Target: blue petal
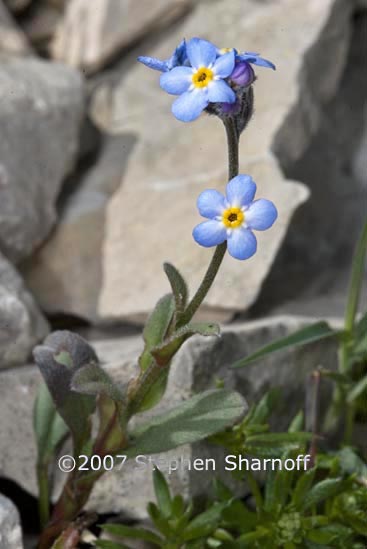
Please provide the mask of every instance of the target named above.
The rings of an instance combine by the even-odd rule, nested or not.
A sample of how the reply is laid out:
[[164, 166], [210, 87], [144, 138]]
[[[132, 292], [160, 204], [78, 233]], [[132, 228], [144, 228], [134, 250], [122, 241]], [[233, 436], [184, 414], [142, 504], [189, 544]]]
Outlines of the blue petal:
[[256, 185], [251, 176], [247, 175], [239, 175], [230, 180], [226, 188], [226, 193], [227, 199], [230, 205], [240, 207], [250, 204], [253, 200], [256, 192]]
[[222, 223], [218, 221], [210, 220], [201, 223], [194, 228], [193, 232], [193, 236], [196, 242], [202, 246], [207, 247], [217, 246], [225, 241], [227, 237], [226, 229]]
[[261, 230], [265, 230], [271, 227], [277, 218], [278, 214], [275, 205], [271, 201], [264, 199], [260, 199], [253, 202], [245, 212], [245, 221], [250, 229]]
[[210, 190], [206, 190], [200, 194], [197, 201], [197, 205], [200, 215], [201, 215], [210, 219], [215, 217], [220, 216], [225, 208], [225, 199], [223, 195], [219, 192], [215, 190], [211, 189]]
[[191, 85], [192, 81], [192, 69], [188, 67], [177, 67], [168, 72], [165, 72], [161, 75], [160, 80], [160, 84], [162, 88], [168, 93], [175, 95], [179, 95], [187, 91]]
[[225, 78], [229, 76], [232, 72], [234, 68], [235, 62], [235, 53], [233, 49], [232, 51], [222, 55], [218, 57], [214, 65], [213, 70], [216, 76], [218, 76], [221, 78]]
[[208, 87], [208, 98], [210, 102], [214, 102], [233, 103], [236, 101], [236, 96], [234, 92], [227, 83], [223, 80], [219, 80], [211, 83]]
[[169, 68], [170, 69], [175, 68], [173, 67], [184, 65], [184, 64], [187, 60], [186, 46], [186, 42], [184, 38], [181, 43], [179, 45], [175, 50], [171, 58], [168, 62]]
[[188, 42], [186, 47], [187, 55], [192, 66], [196, 69], [203, 67], [208, 67], [209, 65], [213, 64], [216, 58], [216, 49], [214, 45], [207, 41], [197, 38], [193, 38]]
[[168, 71], [168, 68], [167, 61], [162, 61], [156, 58], [147, 57], [143, 56], [138, 56], [138, 61], [150, 68], [159, 71], [164, 72]]
[[228, 251], [231, 256], [235, 258], [240, 260], [244, 260], [249, 258], [255, 254], [257, 249], [257, 241], [255, 235], [249, 230], [241, 227], [233, 230], [228, 238]]
[[274, 70], [276, 70], [276, 66], [271, 62], [261, 57], [257, 54], [254, 54], [250, 52], [239, 54], [238, 59], [243, 60], [256, 65], [265, 67], [270, 68]]
[[172, 111], [175, 117], [179, 120], [185, 122], [189, 122], [195, 120], [207, 106], [209, 102], [206, 93], [199, 90], [195, 90], [191, 91], [184, 92], [179, 98], [177, 98], [174, 102], [172, 106]]

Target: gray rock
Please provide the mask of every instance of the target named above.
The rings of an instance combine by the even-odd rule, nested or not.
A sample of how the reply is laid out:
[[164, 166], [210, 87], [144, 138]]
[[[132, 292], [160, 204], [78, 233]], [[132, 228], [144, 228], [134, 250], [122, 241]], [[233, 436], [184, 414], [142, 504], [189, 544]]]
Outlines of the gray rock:
[[171, 23], [189, 9], [191, 5], [191, 0], [142, 0], [138, 2], [130, 0], [77, 0], [71, 0], [67, 5], [64, 18], [57, 31], [51, 51], [54, 58], [65, 62], [75, 67], [80, 68], [89, 73], [95, 72], [102, 67], [122, 50], [153, 29], [161, 28]]
[[[366, 218], [367, 204], [367, 113], [365, 104], [367, 89], [367, 72], [365, 68], [364, 46], [367, 32], [367, 12], [356, 14], [353, 20], [353, 32], [346, 65], [336, 94], [324, 107], [320, 126], [307, 148], [299, 159], [281, 164], [288, 177], [304, 181], [311, 190], [310, 200], [294, 215], [289, 231], [271, 271], [263, 287], [261, 296], [252, 311], [252, 315], [283, 314], [318, 316], [343, 316], [344, 312], [354, 250]], [[362, 311], [366, 311], [367, 297], [367, 272], [360, 302]], [[285, 142], [281, 158], [289, 158]]]
[[23, 545], [19, 514], [17, 509], [9, 499], [0, 494], [0, 549], [22, 549]]
[[[279, 220], [270, 231], [259, 236], [259, 254], [244, 264], [227, 257], [216, 282], [206, 301], [210, 315], [228, 319], [236, 312], [248, 310], [259, 296], [263, 282], [268, 276], [294, 213], [309, 196], [299, 177], [285, 176], [280, 167], [301, 158], [320, 126], [325, 105], [336, 92], [345, 64], [350, 38], [350, 17], [353, 4], [347, 0], [333, 0], [297, 4], [292, 0], [266, 3], [234, 0], [229, 11], [225, 0], [214, 2], [200, 2], [192, 13], [158, 43], [137, 48], [117, 67], [95, 80], [96, 86], [91, 105], [91, 114], [99, 127], [112, 134], [131, 132], [138, 135], [139, 140], [131, 155], [120, 186], [106, 208], [103, 236], [103, 273], [97, 299], [84, 293], [84, 287], [91, 287], [91, 282], [77, 282], [63, 299], [62, 312], [77, 314], [99, 323], [127, 320], [141, 320], [153, 307], [158, 296], [167, 291], [168, 285], [163, 273], [159, 277], [162, 261], [174, 262], [187, 278], [191, 289], [196, 287], [208, 264], [212, 252], [196, 246], [191, 237], [192, 228], [200, 220], [194, 208], [197, 196], [206, 186], [222, 188], [227, 180], [224, 171], [226, 156], [222, 127], [213, 117], [185, 125], [175, 120], [169, 113], [172, 99], [159, 88], [158, 74], [136, 63], [137, 54], [147, 54], [161, 58], [167, 57], [183, 36], [189, 38], [198, 32], [220, 45], [234, 44], [238, 48], [258, 51], [278, 64], [278, 72], [257, 68], [258, 80], [255, 85], [256, 113], [241, 141], [241, 172], [253, 174], [261, 194], [275, 200], [280, 212]], [[37, 290], [37, 296], [47, 311], [54, 311], [53, 301]], [[67, 274], [60, 274], [53, 288], [67, 285]], [[51, 238], [47, 244], [56, 258], [57, 243]], [[40, 267], [32, 278], [46, 279]], [[309, 227], [296, 237], [307, 240]], [[311, 256], [314, 241], [308, 239], [308, 252]], [[89, 271], [84, 276], [96, 281], [95, 273]], [[91, 316], [91, 303], [97, 303], [97, 308]], [[78, 312], [72, 305], [77, 294]], [[331, 248], [335, 241], [329, 235], [328, 244]], [[154, 223], [145, 224], [154, 216]], [[56, 270], [51, 265], [45, 271]]]
[[31, 54], [31, 48], [25, 36], [17, 26], [11, 15], [1, 0], [0, 1], [0, 62], [3, 57], [22, 56]]
[[29, 358], [31, 351], [35, 344], [45, 337], [48, 331], [48, 325], [30, 293], [26, 289], [20, 276], [7, 260], [0, 255], [0, 369], [24, 363]]
[[[336, 346], [332, 341], [326, 341], [300, 349], [276, 354], [259, 363], [240, 370], [233, 370], [228, 367], [235, 361], [275, 338], [288, 334], [313, 320], [299, 317], [280, 317], [226, 327], [221, 338], [212, 340], [195, 338], [186, 343], [174, 361], [166, 395], [153, 414], [170, 408], [193, 393], [213, 387], [218, 377], [223, 379], [227, 387], [239, 390], [251, 404], [273, 386], [282, 387], [282, 403], [274, 418], [275, 429], [284, 429], [295, 414], [305, 405], [305, 389], [309, 383], [309, 376], [313, 369], [322, 364], [326, 368], [334, 368], [336, 363]], [[36, 492], [35, 476], [32, 472], [36, 457], [32, 429], [31, 411], [37, 386], [40, 380], [40, 374], [34, 366], [0, 372], [0, 411], [2, 419], [0, 426], [0, 476], [13, 479], [32, 494]], [[131, 461], [126, 464], [120, 472], [108, 472], [94, 489], [88, 508], [103, 513], [123, 511], [138, 518], [146, 518], [146, 503], [154, 498], [150, 470], [137, 470], [135, 462]], [[106, 368], [114, 378], [126, 383], [137, 371], [136, 361], [142, 345], [140, 336], [94, 343], [95, 347]], [[170, 475], [170, 482], [174, 491], [187, 495], [192, 495], [205, 491], [212, 480], [212, 472], [189, 471], [183, 468]], [[188, 459], [215, 457], [221, 464], [222, 452], [206, 444], [180, 447], [163, 455], [165, 462], [179, 458]], [[59, 476], [56, 492], [60, 491], [60, 480]], [[145, 418], [142, 413], [138, 421]]]
[[55, 202], [64, 178], [72, 168], [78, 148], [78, 135], [84, 108], [83, 84], [80, 75], [72, 69], [56, 63], [53, 64], [36, 60], [13, 60], [0, 65], [0, 123], [2, 130], [2, 137], [0, 145], [0, 248], [6, 256], [14, 262], [18, 262], [29, 255], [35, 247], [39, 246], [48, 234], [56, 219]]
[[[106, 214], [109, 201], [120, 184], [122, 175], [125, 170], [129, 151], [133, 148], [135, 138], [130, 134], [106, 138], [96, 164], [82, 178], [75, 193], [68, 194], [62, 209], [62, 213], [51, 239], [53, 245], [47, 243], [21, 267], [31, 290], [37, 295], [41, 307], [52, 313], [71, 312], [79, 316], [83, 315], [97, 321], [98, 300], [103, 274], [103, 246]], [[80, 275], [83, 271], [83, 291], [80, 292]]]

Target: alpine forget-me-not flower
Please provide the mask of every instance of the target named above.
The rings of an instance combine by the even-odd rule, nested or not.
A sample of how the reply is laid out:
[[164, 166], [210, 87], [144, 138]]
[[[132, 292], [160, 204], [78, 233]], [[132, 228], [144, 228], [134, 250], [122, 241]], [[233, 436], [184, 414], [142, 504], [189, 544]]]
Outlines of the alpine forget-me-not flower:
[[167, 72], [178, 66], [181, 66], [188, 62], [186, 51], [186, 41], [182, 39], [182, 41], [169, 59], [163, 61], [156, 58], [149, 57], [145, 56], [139, 56], [138, 61], [150, 68], [162, 72]]
[[208, 41], [193, 37], [186, 45], [186, 52], [190, 66], [180, 66], [162, 74], [160, 80], [161, 87], [168, 93], [179, 96], [173, 104], [172, 111], [176, 118], [182, 121], [187, 122], [195, 120], [210, 103], [224, 102], [229, 103], [235, 102], [237, 96], [225, 80], [233, 71], [235, 63], [235, 52], [232, 50], [218, 57], [216, 47]]
[[229, 181], [226, 187], [226, 196], [215, 190], [206, 190], [199, 195], [197, 203], [199, 214], [209, 219], [194, 227], [193, 236], [196, 242], [205, 247], [217, 246], [227, 240], [228, 251], [231, 256], [240, 260], [248, 259], [256, 253], [257, 243], [253, 230], [263, 231], [271, 227], [277, 218], [277, 209], [271, 201], [264, 199], [254, 200], [256, 189], [256, 185], [250, 175], [238, 175]]

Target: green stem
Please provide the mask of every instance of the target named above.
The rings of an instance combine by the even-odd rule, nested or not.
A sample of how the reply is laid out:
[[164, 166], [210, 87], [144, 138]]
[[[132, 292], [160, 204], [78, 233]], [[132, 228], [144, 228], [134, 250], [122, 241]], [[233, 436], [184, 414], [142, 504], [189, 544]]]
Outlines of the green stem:
[[260, 489], [256, 480], [252, 472], [247, 470], [246, 479], [250, 487], [251, 491], [256, 503], [257, 509], [258, 511], [262, 508], [263, 504], [263, 498]]
[[[367, 249], [367, 219], [363, 226], [361, 235], [357, 243], [352, 265], [352, 269], [348, 293], [346, 310], [344, 322], [344, 337], [339, 349], [339, 372], [347, 376], [350, 374], [350, 354], [353, 349], [353, 343], [355, 324], [365, 265]], [[325, 426], [327, 430], [334, 428], [340, 415], [345, 416], [344, 444], [348, 444], [352, 441], [355, 412], [355, 404], [347, 402], [347, 390], [339, 384], [335, 388], [331, 406], [326, 417]]]
[[[226, 242], [225, 242], [216, 247], [214, 254], [203, 279], [196, 293], [179, 319], [178, 327], [186, 325], [192, 318], [206, 297], [216, 277], [226, 252], [227, 248]], [[235, 124], [234, 119], [228, 118], [224, 120], [227, 139], [228, 155], [228, 176], [229, 180], [238, 175], [239, 169], [239, 138]]]
[[39, 491], [39, 503], [38, 501], [39, 509], [39, 517], [40, 521], [41, 529], [45, 527], [45, 526], [49, 520], [50, 507], [49, 506], [49, 486], [48, 469], [48, 465], [41, 464], [37, 466], [37, 472]]

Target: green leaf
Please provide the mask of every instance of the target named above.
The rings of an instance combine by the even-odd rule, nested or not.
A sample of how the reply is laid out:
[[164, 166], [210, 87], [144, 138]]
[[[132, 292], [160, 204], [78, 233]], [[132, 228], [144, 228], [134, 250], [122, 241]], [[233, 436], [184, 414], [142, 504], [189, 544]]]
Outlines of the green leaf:
[[49, 391], [45, 383], [41, 383], [35, 403], [33, 421], [34, 419], [34, 429], [36, 437], [38, 452], [38, 463], [47, 463], [51, 460], [59, 446], [69, 432], [68, 428], [64, 421], [58, 413]]
[[218, 336], [220, 332], [220, 328], [217, 324], [209, 323], [190, 323], [174, 332], [170, 338], [169, 338], [160, 345], [151, 350], [151, 353], [158, 364], [163, 366], [169, 363], [182, 345], [187, 339], [196, 334], [203, 336]]
[[130, 549], [129, 547], [123, 544], [117, 543], [113, 541], [107, 540], [98, 540], [94, 542], [95, 546], [101, 549]]
[[367, 375], [357, 382], [349, 392], [347, 396], [347, 402], [350, 404], [354, 402], [357, 399], [366, 391], [367, 391]]
[[188, 541], [207, 536], [211, 534], [219, 525], [224, 509], [228, 506], [228, 502], [223, 502], [221, 503], [212, 505], [208, 510], [202, 513], [192, 520], [185, 530], [183, 537], [185, 541]]
[[292, 502], [297, 509], [301, 507], [306, 496], [310, 490], [314, 480], [317, 468], [313, 467], [301, 475], [296, 484], [294, 491], [292, 495]]
[[247, 405], [242, 396], [235, 392], [223, 390], [206, 391], [191, 398], [178, 405], [172, 410], [159, 415], [155, 417], [132, 433], [132, 447], [125, 452], [131, 457], [141, 454], [152, 454], [169, 450], [184, 444], [196, 442], [206, 438], [234, 424], [246, 411]]
[[130, 526], [115, 524], [108, 524], [101, 526], [103, 530], [115, 536], [125, 538], [138, 539], [152, 543], [157, 545], [161, 545], [162, 539], [158, 535], [151, 531], [143, 528], [134, 527]]
[[90, 437], [90, 417], [95, 409], [95, 397], [75, 393], [71, 388], [71, 382], [75, 372], [84, 366], [92, 364], [98, 364], [98, 359], [92, 347], [82, 338], [78, 335], [67, 331], [57, 331], [47, 337], [43, 345], [37, 346], [33, 353], [35, 361], [39, 368], [55, 404], [58, 412], [69, 428], [73, 437], [76, 453], [81, 452], [83, 446]]
[[236, 362], [231, 366], [234, 368], [241, 368], [251, 363], [272, 353], [292, 347], [296, 347], [328, 338], [338, 336], [342, 333], [332, 329], [326, 322], [321, 321], [301, 329], [286, 337], [276, 340], [260, 349], [254, 353]]
[[288, 431], [289, 433], [293, 433], [301, 431], [304, 426], [304, 413], [301, 409], [295, 417], [294, 417], [289, 426]]
[[304, 499], [302, 506], [301, 505], [302, 510], [306, 510], [318, 504], [327, 499], [334, 497], [348, 489], [350, 486], [350, 481], [344, 481], [341, 477], [336, 478], [326, 479], [313, 486]]
[[107, 373], [97, 364], [89, 364], [76, 371], [72, 379], [72, 390], [84, 394], [94, 395], [105, 394], [115, 402], [124, 403], [125, 399], [124, 395]]
[[170, 538], [174, 532], [171, 526], [170, 522], [167, 518], [163, 516], [157, 506], [153, 502], [149, 502], [147, 506], [147, 510], [150, 517], [152, 521], [155, 526], [166, 538]]
[[290, 432], [286, 433], [264, 433], [256, 435], [252, 435], [246, 438], [246, 443], [253, 444], [267, 444], [265, 445], [282, 444], [286, 445], [289, 443], [298, 443], [302, 444], [308, 441], [312, 438], [312, 433], [304, 432]]
[[157, 303], [155, 308], [148, 319], [143, 332], [145, 347], [143, 352], [139, 359], [139, 363], [142, 371], [145, 371], [153, 361], [151, 350], [160, 344], [164, 339], [167, 333], [173, 318], [175, 310], [175, 302], [174, 297], [171, 293], [161, 298]]
[[245, 419], [246, 426], [255, 424], [256, 425], [261, 424], [267, 421], [279, 402], [281, 394], [279, 388], [273, 388], [264, 395], [260, 400], [260, 401], [253, 406], [251, 408]]
[[166, 517], [170, 517], [172, 513], [172, 500], [170, 492], [168, 485], [164, 476], [159, 469], [155, 469], [153, 473], [153, 481], [156, 499], [160, 510], [162, 514]]
[[363, 478], [367, 481], [367, 465], [356, 453], [352, 448], [348, 447], [344, 447], [335, 454], [339, 460], [339, 465], [343, 473], [351, 475], [352, 474], [357, 474], [359, 478]]
[[352, 531], [348, 528], [343, 525], [339, 524], [331, 524], [326, 526], [311, 530], [307, 532], [307, 538], [312, 542], [324, 545], [328, 545], [337, 539], [342, 540], [351, 535]]
[[169, 280], [175, 300], [176, 309], [177, 313], [183, 312], [186, 306], [188, 298], [188, 290], [187, 285], [184, 279], [177, 269], [173, 265], [169, 263], [164, 263], [164, 270]]
[[362, 232], [356, 247], [352, 265], [352, 271], [348, 295], [345, 319], [345, 330], [348, 332], [352, 332], [358, 307], [359, 298], [365, 270], [366, 255], [367, 249], [367, 220], [363, 227]]

